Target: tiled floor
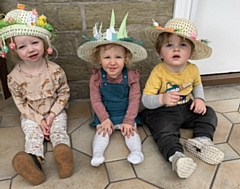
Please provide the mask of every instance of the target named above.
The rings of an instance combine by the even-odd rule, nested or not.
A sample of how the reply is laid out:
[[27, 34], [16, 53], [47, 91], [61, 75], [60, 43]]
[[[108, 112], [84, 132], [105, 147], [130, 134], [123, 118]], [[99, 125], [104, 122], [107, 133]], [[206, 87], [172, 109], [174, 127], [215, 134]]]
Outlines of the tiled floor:
[[[119, 131], [117, 131], [112, 135], [110, 143], [105, 153], [106, 162], [102, 165], [96, 168], [91, 166], [90, 162], [92, 154], [91, 145], [95, 131], [96, 130], [88, 125], [92, 118], [92, 113], [90, 103], [85, 101], [77, 102], [70, 102], [68, 113], [68, 131], [71, 138], [72, 147], [74, 152], [74, 173], [72, 177], [65, 179], [59, 179], [56, 166], [52, 156], [52, 147], [50, 143], [45, 144], [45, 150], [46, 162], [43, 166], [47, 179], [43, 184], [33, 187], [38, 189], [48, 188], [51, 189], [105, 189], [152, 189], [156, 188], [173, 189], [191, 189], [195, 188], [204, 189], [234, 189], [240, 188], [240, 114], [239, 106], [240, 102], [240, 85], [229, 85], [223, 86], [205, 87], [205, 95], [207, 104], [211, 106], [216, 110], [219, 122], [214, 138], [214, 141], [217, 145], [225, 154], [225, 160], [219, 165], [209, 165], [192, 156], [187, 151], [186, 154], [194, 159], [198, 166], [196, 170], [190, 178], [186, 179], [180, 179], [171, 169], [171, 164], [163, 159], [159, 152], [157, 147], [146, 126], [139, 127], [139, 131], [142, 141], [143, 152], [145, 156], [145, 160], [140, 165], [132, 165], [126, 159], [129, 152], [125, 145], [124, 140]], [[15, 153], [24, 149], [24, 136], [20, 127], [19, 114], [11, 99], [4, 101], [0, 98], [0, 189], [21, 189], [34, 188], [21, 177], [16, 174], [11, 165], [11, 161]], [[184, 144], [187, 138], [192, 138], [192, 130], [182, 130], [182, 135], [181, 142]]]

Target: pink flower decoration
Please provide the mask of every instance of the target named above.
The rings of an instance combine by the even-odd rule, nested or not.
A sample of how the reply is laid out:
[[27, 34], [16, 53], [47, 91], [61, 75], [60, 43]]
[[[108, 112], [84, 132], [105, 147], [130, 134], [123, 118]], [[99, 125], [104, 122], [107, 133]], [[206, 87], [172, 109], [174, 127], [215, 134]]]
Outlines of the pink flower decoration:
[[194, 32], [190, 33], [190, 38], [196, 39], [196, 34], [197, 33]]
[[32, 14], [36, 15], [38, 18], [38, 14], [36, 10], [36, 9], [32, 9]]
[[8, 24], [9, 23], [14, 22], [14, 18], [10, 17], [8, 18], [7, 19]]

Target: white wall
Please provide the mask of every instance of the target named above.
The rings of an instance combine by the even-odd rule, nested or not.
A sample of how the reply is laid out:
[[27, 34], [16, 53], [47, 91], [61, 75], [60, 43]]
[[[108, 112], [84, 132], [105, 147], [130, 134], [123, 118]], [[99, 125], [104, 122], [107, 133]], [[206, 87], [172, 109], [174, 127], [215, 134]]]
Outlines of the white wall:
[[212, 56], [207, 59], [195, 61], [190, 61], [198, 65], [201, 74], [225, 73], [232, 72], [240, 72], [240, 10], [239, 12], [240, 5], [240, 0], [175, 0], [175, 4], [174, 17], [180, 17], [188, 19], [192, 21], [197, 26], [199, 34], [198, 33], [198, 38], [204, 38], [208, 39], [211, 43], [209, 45], [213, 50]]

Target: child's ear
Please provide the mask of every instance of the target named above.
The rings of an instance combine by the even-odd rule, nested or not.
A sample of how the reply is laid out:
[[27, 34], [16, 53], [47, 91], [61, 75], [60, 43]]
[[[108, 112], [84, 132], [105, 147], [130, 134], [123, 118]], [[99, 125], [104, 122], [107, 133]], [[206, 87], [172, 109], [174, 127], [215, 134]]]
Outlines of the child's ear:
[[161, 52], [158, 52], [159, 55], [161, 60], [163, 61], [164, 60], [162, 55]]

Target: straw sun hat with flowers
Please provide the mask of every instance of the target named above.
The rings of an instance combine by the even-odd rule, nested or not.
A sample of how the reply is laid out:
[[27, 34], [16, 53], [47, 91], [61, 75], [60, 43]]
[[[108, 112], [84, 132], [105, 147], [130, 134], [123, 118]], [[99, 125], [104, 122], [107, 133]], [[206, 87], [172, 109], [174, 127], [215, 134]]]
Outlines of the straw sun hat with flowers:
[[112, 44], [116, 44], [120, 45], [124, 47], [130, 51], [132, 55], [132, 62], [137, 62], [143, 60], [147, 58], [147, 53], [145, 49], [141, 46], [142, 42], [138, 43], [132, 37], [128, 37], [126, 29], [126, 22], [128, 14], [126, 14], [123, 20], [119, 29], [119, 31], [115, 31], [114, 27], [115, 21], [114, 9], [112, 11], [110, 25], [109, 29], [107, 29], [105, 33], [101, 33], [102, 25], [102, 23], [100, 26], [98, 31], [98, 23], [96, 23], [93, 29], [93, 34], [94, 36], [90, 39], [89, 39], [85, 36], [82, 37], [87, 41], [81, 45], [80, 46], [77, 51], [78, 56], [82, 59], [87, 62], [93, 63], [94, 59], [92, 56], [92, 52], [93, 54], [95, 48], [101, 45]]
[[195, 25], [188, 20], [181, 18], [175, 18], [170, 20], [169, 20], [164, 27], [159, 26], [158, 23], [153, 20], [153, 26], [146, 29], [145, 32], [146, 36], [155, 44], [157, 40], [159, 35], [164, 32], [166, 32], [174, 34], [180, 36], [189, 40], [193, 43], [195, 47], [190, 58], [188, 59], [194, 60], [198, 60], [210, 57], [212, 52], [212, 50], [208, 45], [209, 41], [205, 39], [197, 39], [198, 31]]
[[16, 36], [27, 35], [32, 36], [39, 37], [47, 41], [49, 46], [48, 52], [50, 55], [52, 50], [51, 46], [50, 41], [53, 37], [53, 32], [54, 30], [52, 26], [48, 23], [47, 22], [47, 17], [43, 15], [39, 16], [35, 8], [32, 11], [28, 11], [24, 10], [25, 6], [24, 4], [18, 4], [18, 8], [11, 11], [6, 14], [4, 19], [0, 20], [0, 30], [1, 42], [0, 46], [1, 46], [0, 54], [4, 59], [8, 50], [9, 50], [5, 43], [5, 39], [11, 38], [11, 42], [9, 45], [10, 48], [13, 49], [15, 48], [15, 45], [12, 39], [12, 37]]

